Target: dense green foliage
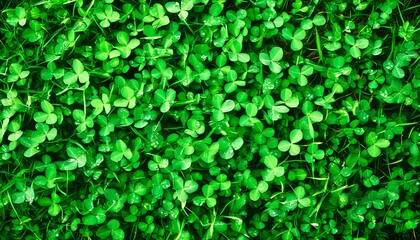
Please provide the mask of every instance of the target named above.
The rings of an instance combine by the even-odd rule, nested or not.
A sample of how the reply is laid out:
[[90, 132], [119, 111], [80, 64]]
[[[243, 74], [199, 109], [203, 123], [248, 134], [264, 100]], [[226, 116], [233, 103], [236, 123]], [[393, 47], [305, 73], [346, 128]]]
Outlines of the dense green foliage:
[[419, 66], [420, 32], [420, 6], [409, 0], [231, 0], [176, 0], [172, 1], [120, 0], [5, 0], [0, 2], [0, 230], [2, 239], [283, 239], [412, 239], [419, 235], [420, 209], [420, 123], [420, 70]]

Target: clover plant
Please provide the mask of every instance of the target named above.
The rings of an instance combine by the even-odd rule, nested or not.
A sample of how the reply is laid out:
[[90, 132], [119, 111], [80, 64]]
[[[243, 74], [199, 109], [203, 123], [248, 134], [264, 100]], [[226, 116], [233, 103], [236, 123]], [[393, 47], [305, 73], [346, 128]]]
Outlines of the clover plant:
[[286, 239], [414, 239], [419, 235], [420, 212], [419, 203], [420, 131], [419, 4], [412, 0], [386, 0], [294, 1], [270, 0], [236, 1], [183, 0], [161, 1], [70, 0], [72, 1], [0, 1], [0, 177], [1, 236], [13, 239]]

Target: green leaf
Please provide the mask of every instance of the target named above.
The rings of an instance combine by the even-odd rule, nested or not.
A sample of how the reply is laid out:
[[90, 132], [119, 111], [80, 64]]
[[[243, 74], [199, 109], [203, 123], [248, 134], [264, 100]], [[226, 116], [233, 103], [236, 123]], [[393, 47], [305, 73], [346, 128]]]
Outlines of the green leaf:
[[119, 151], [124, 152], [127, 148], [126, 144], [121, 140], [119, 138], [116, 142], [116, 147], [117, 151]]
[[84, 70], [83, 64], [82, 64], [80, 60], [76, 59], [74, 59], [73, 62], [73, 69], [77, 75], [81, 74]]
[[301, 22], [300, 27], [305, 30], [309, 30], [313, 28], [313, 21], [312, 21], [309, 19], [305, 19]]
[[390, 143], [390, 141], [386, 139], [378, 139], [375, 143], [376, 146], [380, 148], [385, 148], [389, 147]]
[[45, 100], [44, 99], [41, 103], [41, 107], [44, 112], [49, 114], [53, 112], [54, 110], [54, 108], [52, 104]]
[[367, 145], [374, 145], [376, 142], [378, 138], [377, 134], [374, 132], [370, 132], [367, 136], [366, 134], [366, 138], [365, 140]]
[[304, 198], [305, 194], [305, 189], [301, 186], [299, 186], [294, 189], [295, 196], [299, 199], [300, 199]]
[[192, 9], [194, 5], [194, 0], [181, 0], [181, 8], [184, 10], [188, 11]]
[[292, 143], [296, 143], [302, 140], [303, 138], [303, 132], [299, 129], [293, 129], [290, 133], [290, 142]]
[[304, 30], [301, 28], [297, 28], [295, 31], [293, 38], [297, 40], [303, 40], [305, 38], [306, 34], [305, 30]]
[[242, 137], [237, 137], [236, 139], [232, 141], [231, 146], [234, 150], [238, 150], [243, 146], [244, 142], [244, 141]]
[[257, 115], [258, 111], [258, 110], [257, 106], [253, 103], [248, 103], [246, 106], [246, 113], [249, 117], [253, 117]]
[[158, 103], [164, 103], [166, 100], [166, 93], [165, 91], [161, 89], [157, 89], [154, 94], [154, 100]]
[[354, 37], [350, 35], [346, 35], [344, 39], [345, 39], [345, 42], [350, 45], [355, 45], [355, 41]]
[[180, 4], [177, 2], [168, 2], [165, 4], [165, 8], [166, 8], [168, 12], [173, 13], [179, 13], [181, 10], [181, 4]]
[[300, 146], [295, 144], [291, 144], [290, 146], [289, 153], [291, 156], [295, 156], [299, 154], [300, 152]]
[[282, 36], [287, 40], [291, 40], [293, 39], [293, 35], [292, 31], [288, 28], [283, 28], [282, 32]]
[[96, 236], [100, 238], [100, 239], [104, 239], [108, 238], [112, 231], [108, 228], [104, 226], [100, 226], [96, 232]]
[[279, 47], [273, 47], [270, 51], [270, 55], [269, 57], [271, 61], [280, 61], [282, 59], [283, 55], [283, 50]]
[[259, 192], [258, 189], [254, 189], [250, 191], [249, 196], [252, 201], [258, 201], [261, 196], [260, 190]]
[[273, 168], [277, 167], [278, 162], [277, 158], [271, 155], [267, 155], [269, 156], [265, 156], [263, 161], [266, 166], [270, 169], [275, 169]]
[[204, 197], [208, 198], [210, 197], [214, 194], [214, 190], [212, 186], [207, 184], [203, 186], [202, 189], [202, 190]]
[[164, 102], [160, 107], [160, 111], [163, 113], [165, 113], [169, 111], [171, 106], [170, 107], [170, 103], [168, 102]]
[[107, 227], [112, 230], [115, 230], [119, 228], [120, 226], [120, 224], [118, 220], [114, 219], [110, 220], [107, 224]]
[[326, 20], [324, 16], [320, 14], [319, 14], [315, 15], [315, 16], [313, 20], [313, 23], [317, 26], [322, 26], [326, 24]]
[[297, 39], [292, 39], [291, 45], [291, 49], [294, 51], [298, 51], [302, 49], [303, 48], [303, 44], [302, 41], [301, 41]]
[[360, 58], [361, 56], [361, 51], [356, 46], [352, 46], [354, 47], [351, 47], [349, 53], [350, 51], [351, 56], [354, 58]]
[[129, 43], [129, 34], [128, 36], [127, 32], [121, 31], [119, 32], [118, 32], [116, 37], [118, 42], [122, 45], [127, 46]]
[[68, 85], [71, 85], [77, 82], [78, 81], [78, 77], [77, 74], [76, 74], [72, 72], [66, 72], [63, 77], [63, 82]]
[[419, 222], [414, 220], [410, 220], [408, 221], [403, 225], [408, 229], [416, 229], [418, 225]]
[[381, 153], [381, 151], [379, 147], [375, 145], [371, 145], [373, 146], [368, 147], [367, 152], [368, 150], [369, 155], [373, 157], [378, 157]]
[[397, 78], [401, 79], [404, 78], [405, 74], [404, 70], [400, 67], [398, 67], [396, 66], [392, 71], [392, 75]]
[[359, 49], [363, 49], [367, 48], [369, 44], [369, 40], [365, 38], [360, 38], [362, 39], [357, 39], [354, 45], [356, 47]]
[[301, 198], [303, 199], [299, 199], [298, 201], [301, 206], [302, 204], [302, 207], [309, 207], [311, 206], [311, 202], [309, 198]]
[[220, 108], [221, 111], [225, 113], [230, 112], [235, 108], [235, 102], [232, 100], [226, 100], [222, 105]]
[[270, 70], [274, 73], [280, 73], [281, 71], [281, 66], [276, 62], [271, 62], [269, 65]]
[[278, 149], [283, 152], [289, 151], [291, 144], [289, 141], [285, 140], [281, 140], [278, 145]]
[[270, 56], [266, 53], [263, 53], [263, 52], [259, 54], [259, 59], [261, 62], [263, 64], [268, 66], [271, 62]]
[[24, 192], [17, 192], [12, 195], [12, 199], [13, 203], [18, 204], [19, 204], [24, 202], [26, 198]]
[[125, 239], [125, 235], [124, 230], [119, 228], [120, 229], [116, 229], [113, 231], [111, 233], [113, 240], [121, 240]]
[[192, 180], [188, 180], [185, 182], [184, 189], [187, 193], [191, 193], [195, 192], [198, 188], [198, 186], [197, 182], [196, 182]]

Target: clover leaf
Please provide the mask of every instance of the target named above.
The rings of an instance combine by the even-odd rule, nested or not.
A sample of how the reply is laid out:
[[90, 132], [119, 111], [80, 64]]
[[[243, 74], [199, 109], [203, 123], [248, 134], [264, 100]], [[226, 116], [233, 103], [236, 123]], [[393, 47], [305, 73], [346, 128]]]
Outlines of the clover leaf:
[[294, 34], [290, 28], [283, 28], [282, 32], [282, 36], [287, 40], [291, 41], [291, 45], [290, 46], [293, 51], [298, 51], [302, 49], [303, 47], [303, 45], [302, 40], [306, 37], [306, 33], [305, 30], [299, 27], [294, 32]]
[[11, 65], [10, 63], [9, 71], [10, 73], [7, 78], [7, 82], [11, 83], [16, 82], [22, 79], [24, 79], [28, 77], [30, 73], [31, 72], [27, 70], [23, 70], [23, 66], [22, 66], [18, 63], [12, 63]]
[[42, 25], [39, 21], [35, 20], [30, 20], [29, 23], [30, 28], [27, 28], [23, 31], [22, 36], [30, 42], [36, 42], [40, 40], [44, 37], [45, 33], [44, 29], [43, 31]]
[[289, 74], [294, 78], [295, 78], [300, 86], [304, 86], [308, 84], [307, 76], [309, 76], [313, 74], [313, 67], [308, 65], [304, 65], [300, 70], [298, 66], [294, 65], [289, 68]]
[[245, 86], [246, 84], [246, 82], [242, 80], [238, 80], [238, 75], [236, 71], [234, 70], [229, 70], [226, 75], [226, 79], [227, 83], [224, 85], [224, 89], [226, 93], [231, 93], [237, 90], [238, 86]]
[[22, 180], [17, 180], [15, 184], [15, 188], [16, 188], [15, 192], [11, 195], [11, 199], [13, 203], [17, 204], [21, 204], [22, 203], [27, 202], [31, 204], [35, 199], [35, 194], [34, 189], [31, 185], [31, 187], [27, 187], [25, 182]]
[[184, 208], [186, 204], [186, 202], [188, 198], [188, 194], [190, 194], [194, 192], [198, 189], [198, 185], [196, 181], [190, 180], [184, 181], [181, 177], [177, 176], [173, 179], [173, 184], [175, 191], [173, 195], [174, 199], [178, 199], [181, 203], [183, 209]]
[[104, 110], [107, 115], [111, 110], [111, 105], [109, 101], [109, 98], [107, 94], [103, 93], [101, 97], [101, 99], [94, 99], [91, 101], [91, 105], [94, 107], [94, 111], [92, 113], [95, 115], [99, 115]]
[[171, 68], [166, 66], [168, 65], [166, 63], [163, 59], [158, 59], [155, 64], [155, 68], [153, 70], [152, 68], [151, 74], [154, 78], [159, 79], [161, 79], [161, 84], [162, 89], [165, 89], [167, 85], [168, 80], [172, 79], [173, 75], [173, 72]]
[[324, 117], [323, 118], [323, 114], [319, 111], [314, 111], [312, 102], [308, 101], [306, 101], [302, 106], [302, 112], [307, 116], [302, 117], [301, 120], [302, 128], [307, 129], [309, 133], [308, 137], [305, 136], [305, 139], [309, 139], [312, 138], [312, 140], [315, 136], [315, 131], [313, 125], [313, 123], [317, 123], [322, 121]]
[[272, 121], [276, 121], [280, 119], [282, 113], [286, 113], [289, 112], [290, 108], [296, 108], [299, 104], [299, 100], [295, 95], [294, 97], [292, 91], [288, 88], [286, 88], [281, 91], [280, 98], [281, 96], [281, 101], [274, 102], [274, 98], [270, 95], [266, 95], [264, 98], [264, 106], [269, 109], [267, 113], [267, 114], [270, 118]]
[[50, 189], [55, 187], [56, 185], [55, 181], [58, 179], [57, 176], [57, 171], [56, 166], [52, 164], [48, 164], [46, 167], [45, 172], [45, 176], [41, 175], [37, 175], [39, 176], [35, 177], [34, 182], [35, 186], [39, 187], [46, 188]]
[[161, 89], [159, 89], [155, 91], [154, 96], [154, 101], [155, 99], [156, 103], [161, 104], [160, 106], [160, 110], [163, 114], [164, 113], [168, 112], [171, 107], [175, 101], [176, 95], [176, 91], [172, 89], [168, 89], [165, 93], [165, 91]]
[[133, 156], [131, 151], [122, 140], [118, 139], [115, 144], [115, 149], [111, 154], [111, 160], [115, 162], [118, 162], [125, 158], [129, 160], [133, 157], [131, 156]]
[[325, 151], [321, 149], [317, 149], [319, 148], [317, 144], [313, 143], [311, 145], [310, 143], [307, 149], [307, 153], [305, 153], [305, 160], [309, 163], [314, 163], [316, 159], [317, 160], [321, 160], [324, 159], [325, 155]]
[[52, 192], [50, 199], [49, 197], [43, 197], [39, 199], [37, 201], [39, 205], [45, 207], [49, 207], [48, 209], [48, 213], [49, 215], [54, 217], [58, 215], [62, 211], [62, 207], [59, 204], [62, 200], [60, 196], [56, 193]]
[[281, 68], [280, 64], [278, 63], [283, 57], [283, 49], [279, 47], [273, 47], [269, 52], [269, 54], [262, 52], [259, 55], [259, 59], [263, 65], [269, 66], [270, 70], [274, 73], [280, 73], [282, 69]]
[[77, 82], [78, 81], [81, 83], [86, 83], [89, 81], [90, 77], [88, 72], [84, 70], [84, 67], [82, 63], [79, 59], [74, 59], [72, 64], [73, 70], [75, 72], [69, 72], [71, 71], [66, 72], [63, 77], [63, 82], [68, 85], [71, 85]]
[[313, 28], [313, 25], [317, 26], [321, 26], [326, 24], [326, 20], [324, 16], [320, 14], [317, 14], [312, 20], [310, 19], [304, 19], [301, 23], [300, 27], [304, 30], [309, 30]]
[[118, 32], [116, 37], [119, 44], [117, 44], [115, 48], [120, 52], [122, 58], [128, 58], [130, 55], [132, 50], [139, 46], [140, 44], [140, 40], [136, 39], [129, 39], [129, 35], [125, 32], [122, 31]]
[[37, 122], [44, 122], [50, 125], [54, 124], [56, 123], [58, 118], [56, 114], [54, 112], [55, 109], [53, 105], [47, 101], [45, 100], [44, 99], [41, 103], [41, 106], [42, 112], [36, 112], [34, 115], [34, 120]]
[[263, 157], [263, 161], [267, 168], [266, 171], [263, 172], [262, 175], [264, 181], [269, 182], [273, 181], [276, 177], [280, 177], [284, 175], [285, 171], [285, 168], [281, 166], [278, 166], [278, 160], [275, 156], [271, 155], [270, 155]]
[[244, 63], [246, 63], [250, 61], [250, 57], [248, 53], [242, 53], [242, 43], [239, 41], [235, 39], [232, 43], [231, 52], [229, 52], [229, 59], [234, 62], [238, 61]]
[[247, 178], [245, 180], [245, 184], [248, 190], [250, 188], [249, 197], [251, 200], [252, 201], [257, 201], [260, 199], [261, 195], [267, 191], [269, 186], [268, 183], [262, 180], [258, 182], [256, 178], [252, 176], [247, 176]]
[[124, 231], [120, 227], [120, 223], [119, 221], [115, 219], [110, 219], [112, 220], [108, 221], [106, 225], [102, 225], [96, 232], [96, 236], [97, 236], [101, 239], [109, 239], [109, 236], [111, 236], [113, 240], [120, 240], [124, 239], [125, 235]]
[[379, 184], [380, 180], [376, 175], [374, 175], [372, 170], [370, 169], [365, 169], [362, 174], [363, 178], [363, 183], [366, 187], [370, 188], [369, 187], [375, 186]]
[[137, 99], [135, 95], [135, 91], [128, 85], [126, 85], [120, 88], [120, 93], [122, 97], [115, 100], [113, 104], [116, 107], [132, 109], [136, 106], [136, 101]]
[[[169, 179], [163, 179], [164, 175], [158, 173], [152, 176], [152, 184], [153, 188], [151, 189], [151, 193], [155, 199], [161, 199], [165, 193], [163, 192], [171, 186]], [[147, 193], [144, 191], [145, 193], [141, 195], [145, 195]], [[147, 188], [144, 188], [144, 190], [147, 190]]]
[[303, 208], [310, 207], [311, 205], [311, 201], [309, 197], [305, 197], [306, 193], [305, 188], [301, 186], [297, 186], [293, 191], [293, 194], [288, 194], [288, 195], [283, 203], [284, 209], [289, 211], [292, 210], [296, 209], [296, 207]]
[[294, 189], [294, 192], [297, 199], [297, 201], [299, 205], [299, 207], [309, 207], [310, 205], [310, 199], [307, 197], [305, 197], [306, 193], [304, 188], [301, 186], [299, 186]]
[[106, 4], [104, 7], [95, 9], [95, 13], [96, 17], [100, 20], [100, 23], [99, 23], [101, 27], [106, 28], [110, 26], [110, 23], [117, 22], [119, 19], [120, 21], [120, 15], [119, 13], [114, 11], [112, 5], [110, 4]]
[[246, 115], [242, 115], [239, 120], [239, 125], [241, 126], [245, 126], [252, 127], [253, 125], [261, 121], [259, 119], [255, 117], [257, 115], [258, 111], [258, 107], [253, 103], [247, 103], [245, 107], [246, 111]]
[[289, 153], [291, 156], [295, 156], [299, 154], [300, 152], [300, 147], [297, 143], [301, 141], [303, 139], [303, 135], [302, 130], [298, 129], [294, 129], [290, 132], [289, 137], [290, 140], [281, 140], [278, 145], [278, 149], [283, 152], [285, 152], [289, 151]]
[[173, 13], [178, 13], [179, 18], [182, 20], [186, 20], [188, 16], [188, 11], [190, 11], [194, 6], [194, 1], [192, 0], [181, 0], [181, 3], [175, 2], [170, 1], [165, 4], [165, 8], [166, 8], [168, 12]]
[[65, 70], [62, 68], [57, 69], [55, 62], [50, 62], [47, 64], [47, 68], [43, 68], [41, 71], [41, 78], [44, 80], [52, 80], [53, 78], [58, 79], [64, 76]]
[[27, 17], [27, 13], [25, 9], [19, 6], [14, 9], [9, 9], [7, 12], [8, 18], [7, 16], [6, 22], [15, 27], [16, 27], [18, 23], [20, 26], [24, 26], [26, 24], [27, 20], [26, 15]]
[[333, 1], [223, 0], [115, 1], [50, 0], [46, 1], [1, 1], [0, 44], [0, 211], [6, 214], [1, 224], [2, 237], [31, 239], [86, 238], [109, 239], [298, 239], [351, 238], [358, 235], [364, 238], [412, 239], [419, 224], [418, 195], [420, 183], [418, 173], [420, 151], [419, 114], [420, 109], [419, 26], [417, 1], [373, 0]]
[[169, 24], [171, 22], [170, 21], [169, 17], [165, 15], [165, 9], [161, 4], [157, 3], [155, 3], [149, 10], [149, 15], [144, 18], [143, 19], [144, 22], [148, 23], [152, 22], [152, 26], [156, 29]]
[[110, 59], [112, 59], [120, 56], [121, 54], [121, 52], [119, 50], [115, 49], [113, 49], [113, 45], [105, 40], [106, 39], [100, 39], [97, 44], [97, 46], [98, 50], [95, 52], [95, 56], [98, 60], [103, 61]]
[[370, 156], [374, 157], [378, 157], [381, 153], [381, 149], [386, 148], [390, 146], [390, 141], [386, 139], [380, 138], [379, 138], [377, 134], [373, 132], [370, 132], [366, 137], [366, 139], [365, 140], [367, 145], [369, 146], [367, 150]]
[[215, 142], [208, 146], [206, 145], [203, 152], [200, 155], [200, 159], [206, 163], [212, 163], [215, 159], [215, 155], [219, 152], [220, 148], [220, 146], [219, 142]]
[[346, 35], [344, 39], [347, 44], [351, 45], [351, 47], [349, 51], [351, 56], [354, 58], [360, 58], [361, 56], [361, 51], [359, 50], [367, 48], [369, 45], [369, 40], [365, 38], [360, 38], [356, 40], [355, 40], [353, 36], [349, 35]]
[[207, 207], [211, 208], [215, 206], [217, 204], [216, 195], [214, 195], [214, 190], [212, 186], [207, 184], [203, 186], [202, 189], [203, 196], [197, 196], [192, 199], [193, 203], [198, 206], [202, 206], [205, 202], [207, 206]]

